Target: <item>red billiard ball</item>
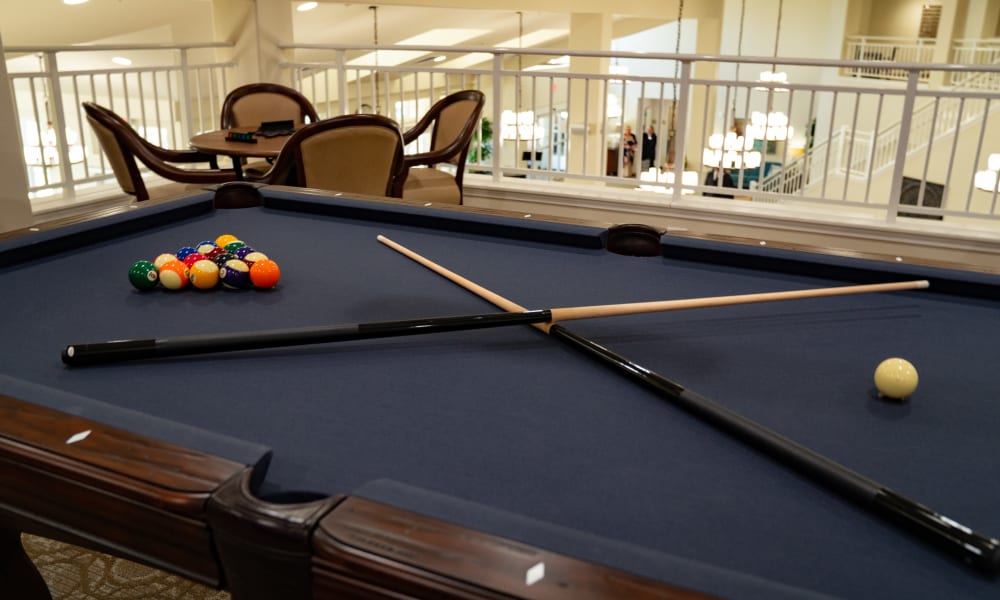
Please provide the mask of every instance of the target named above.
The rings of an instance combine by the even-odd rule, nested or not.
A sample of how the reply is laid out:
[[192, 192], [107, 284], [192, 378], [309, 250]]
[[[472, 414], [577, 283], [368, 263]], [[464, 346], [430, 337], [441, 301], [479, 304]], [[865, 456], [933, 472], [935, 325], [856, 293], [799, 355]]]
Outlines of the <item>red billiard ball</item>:
[[225, 251], [223, 248], [216, 246], [208, 252], [203, 254], [210, 260], [213, 260], [218, 256], [225, 253]]
[[203, 254], [197, 252], [188, 255], [182, 260], [189, 269], [193, 266], [192, 265], [201, 260], [205, 260], [206, 258]]
[[260, 288], [267, 289], [275, 287], [278, 283], [280, 278], [280, 269], [277, 263], [269, 259], [265, 258], [254, 262], [250, 269], [250, 278], [254, 286]]

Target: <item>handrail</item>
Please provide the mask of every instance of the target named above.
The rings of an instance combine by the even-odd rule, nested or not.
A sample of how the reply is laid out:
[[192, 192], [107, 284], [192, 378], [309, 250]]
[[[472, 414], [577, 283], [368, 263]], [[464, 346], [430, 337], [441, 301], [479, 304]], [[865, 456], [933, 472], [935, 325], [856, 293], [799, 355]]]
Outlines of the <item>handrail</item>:
[[[915, 147], [930, 147], [929, 141], [968, 125], [975, 101], [998, 105], [1000, 90], [957, 91], [922, 82], [926, 73], [935, 73], [939, 82], [951, 74], [969, 80], [1000, 81], [1000, 65], [890, 63], [893, 70], [918, 75], [921, 82], [908, 88], [874, 77], [864, 80], [840, 76], [845, 70], [885, 69], [887, 62], [810, 58], [570, 50], [566, 49], [415, 45], [278, 44], [285, 56], [278, 65], [290, 82], [316, 104], [322, 117], [357, 111], [364, 105], [381, 107], [404, 127], [444, 93], [471, 86], [489, 92], [484, 115], [494, 128], [492, 140], [480, 129], [474, 138], [475, 158], [466, 165], [502, 184], [509, 177], [528, 178], [542, 186], [570, 180], [626, 192], [655, 188], [657, 201], [673, 205], [686, 195], [716, 191], [700, 183], [708, 171], [702, 151], [712, 134], [731, 128], [731, 109], [749, 119], [751, 111], [786, 113], [797, 134], [792, 141], [757, 140], [754, 149], [766, 162], [784, 165], [779, 185], [757, 185], [764, 170], [747, 163], [726, 163], [737, 171], [732, 179], [747, 187], [736, 194], [760, 203], [811, 203], [881, 210], [883, 223], [895, 221], [894, 192], [905, 174], [934, 182], [944, 178], [949, 198], [942, 206], [918, 206], [913, 211], [946, 217], [953, 215], [984, 221], [1000, 221], [997, 203], [984, 203], [971, 184], [976, 166], [991, 150], [973, 146], [954, 155], [939, 170], [937, 161], [908, 165], [894, 162], [885, 174], [871, 168], [874, 145], [854, 147], [872, 127], [871, 118], [862, 116], [877, 103], [878, 122], [904, 122]], [[53, 128], [74, 127], [83, 137], [85, 164], [71, 166], [71, 152], [62, 139], [56, 160], [28, 167], [47, 174], [42, 184], [31, 188], [72, 194], [74, 186], [108, 178], [108, 172], [76, 110], [79, 100], [99, 95], [119, 104], [126, 117], [167, 146], [184, 147], [190, 134], [214, 126], [234, 62], [205, 60], [198, 64], [188, 62], [189, 50], [232, 46], [219, 43], [6, 48], [8, 58], [19, 54], [146, 49], [178, 52], [181, 60], [166, 60], [150, 66], [57, 71], [54, 60], [39, 70], [8, 70], [26, 118], [39, 123], [24, 139], [42, 139], [44, 120], [41, 82], [63, 100]], [[617, 147], [625, 123], [632, 122], [638, 135], [650, 119], [661, 124], [651, 172], [626, 163]], [[482, 56], [475, 69], [451, 63], [410, 62], [397, 66], [385, 58], [397, 51], [439, 53], [451, 57]], [[791, 74], [790, 83], [760, 83], [733, 73], [737, 65], [770, 67], [776, 64]], [[674, 104], [678, 122], [674, 143], [682, 160], [666, 165], [664, 116]], [[520, 63], [538, 63], [567, 55], [571, 66], [553, 70], [520, 70]], [[520, 111], [532, 114], [530, 127], [504, 127], [505, 115]], [[934, 114], [935, 127], [930, 135], [917, 117], [924, 109]], [[850, 174], [855, 170], [868, 172], [862, 189]], [[359, 63], [358, 58], [373, 51], [384, 60]], [[628, 65], [631, 72], [612, 72], [606, 68], [609, 63]], [[596, 59], [601, 68], [581, 68], [579, 59]], [[949, 110], [946, 103], [961, 101], [965, 111]], [[1000, 126], [981, 137], [985, 141], [1000, 135]], [[961, 111], [962, 123], [947, 122]], [[832, 143], [843, 149], [834, 154]]]

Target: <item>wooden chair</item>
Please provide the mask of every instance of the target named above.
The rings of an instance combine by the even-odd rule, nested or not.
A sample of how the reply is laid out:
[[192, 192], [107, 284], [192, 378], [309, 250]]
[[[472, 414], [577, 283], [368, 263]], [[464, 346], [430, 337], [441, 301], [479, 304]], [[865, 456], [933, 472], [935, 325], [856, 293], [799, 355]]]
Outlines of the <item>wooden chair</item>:
[[[404, 145], [410, 144], [432, 127], [430, 151], [404, 155], [404, 161], [407, 173], [402, 193], [403, 198], [427, 202], [461, 204], [463, 200], [462, 180], [470, 143], [478, 125], [485, 101], [485, 95], [477, 90], [465, 90], [451, 94], [435, 103], [413, 128], [403, 134]], [[454, 174], [438, 169], [439, 165], [448, 165], [454, 169]]]
[[291, 120], [296, 127], [319, 121], [318, 114], [309, 100], [296, 90], [279, 84], [269, 83], [254, 83], [241, 86], [231, 91], [225, 99], [222, 107], [220, 125], [222, 129], [237, 127], [256, 127], [265, 122]]
[[368, 114], [352, 114], [339, 116], [309, 124], [293, 134], [283, 148], [273, 167], [263, 180], [268, 184], [306, 187], [355, 194], [399, 197], [404, 175], [402, 135], [396, 123], [386, 117]]
[[[111, 110], [91, 102], [83, 102], [83, 108], [99, 142], [122, 189], [140, 201], [149, 199], [150, 195], [139, 169], [138, 160], [154, 173], [171, 181], [192, 184], [213, 184], [238, 180], [237, 174], [232, 170], [217, 169], [216, 156], [192, 150], [178, 150], [166, 149], [151, 143], [143, 138], [121, 117]], [[171, 163], [208, 163], [211, 168], [182, 168]]]

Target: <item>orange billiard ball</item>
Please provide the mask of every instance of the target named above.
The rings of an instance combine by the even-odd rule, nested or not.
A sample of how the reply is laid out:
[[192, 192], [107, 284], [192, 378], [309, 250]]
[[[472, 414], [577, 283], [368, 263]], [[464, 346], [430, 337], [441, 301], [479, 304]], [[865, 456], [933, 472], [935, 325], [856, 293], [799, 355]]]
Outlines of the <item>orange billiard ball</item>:
[[280, 278], [280, 269], [278, 265], [275, 261], [268, 259], [262, 259], [254, 262], [250, 269], [250, 277], [254, 287], [267, 289], [275, 287], [278, 283]]

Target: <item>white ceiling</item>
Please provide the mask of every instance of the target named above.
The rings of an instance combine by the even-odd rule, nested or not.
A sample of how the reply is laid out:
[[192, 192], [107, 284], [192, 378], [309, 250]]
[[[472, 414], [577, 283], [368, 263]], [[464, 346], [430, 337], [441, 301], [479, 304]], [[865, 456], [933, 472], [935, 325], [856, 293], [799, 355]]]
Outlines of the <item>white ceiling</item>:
[[[65, 6], [61, 0], [0, 0], [0, 35], [5, 46], [34, 46], [117, 41], [136, 43], [135, 32], [156, 32], [156, 36], [171, 35], [173, 39], [151, 39], [139, 37], [152, 43], [173, 42], [192, 43], [210, 41], [214, 38], [211, 22], [213, 0], [95, 0], [76, 6]], [[496, 9], [497, 3], [490, 3], [490, 8], [459, 8], [444, 5], [484, 6], [475, 0], [409, 0], [425, 6], [402, 6], [402, 0], [381, 0], [377, 10], [379, 44], [393, 44], [436, 29], [477, 29], [481, 31], [460, 43], [467, 46], [494, 46], [517, 39], [520, 31], [529, 48], [532, 34], [541, 30], [554, 30], [564, 35], [548, 36], [537, 46], [564, 47], [570, 19], [567, 6], [574, 4], [559, 0], [514, 1], [531, 6], [534, 10]], [[326, 43], [365, 44], [373, 42], [374, 22], [370, 3], [348, 3], [323, 1], [316, 9], [303, 13], [293, 12], [294, 41], [298, 43]], [[677, 8], [665, 9], [673, 1], [632, 0], [638, 5], [655, 6], [650, 14], [612, 14], [616, 37], [661, 24], [669, 20], [663, 15], [676, 14]], [[223, 7], [227, 1], [235, 6], [246, 0], [214, 0]], [[299, 0], [287, 0], [291, 11]], [[593, 0], [577, 0], [576, 4], [593, 4]], [[284, 0], [256, 0], [260, 2], [280, 2]], [[605, 12], [610, 3], [602, 2]]]

